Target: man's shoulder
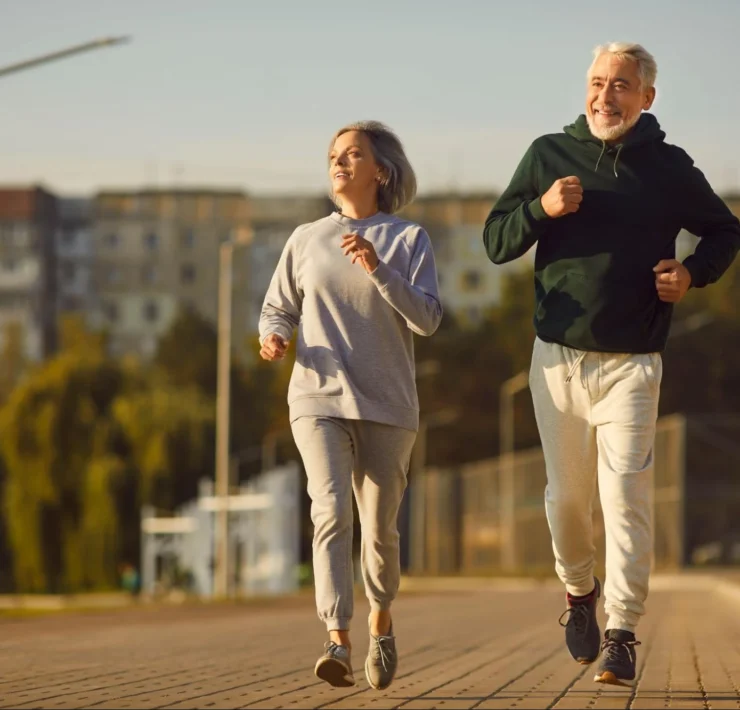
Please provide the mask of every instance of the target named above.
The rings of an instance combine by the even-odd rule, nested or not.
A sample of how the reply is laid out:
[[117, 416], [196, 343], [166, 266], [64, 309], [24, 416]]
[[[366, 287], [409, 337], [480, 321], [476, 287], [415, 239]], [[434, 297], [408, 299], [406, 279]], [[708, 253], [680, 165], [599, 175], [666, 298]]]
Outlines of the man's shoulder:
[[551, 146], [565, 144], [575, 139], [562, 131], [560, 132], [555, 132], [542, 135], [534, 140], [531, 145], [531, 149], [535, 152], [539, 152]]
[[691, 167], [695, 164], [693, 160], [685, 150], [679, 146], [662, 141], [656, 145], [658, 145], [658, 149], [663, 155], [668, 160], [675, 164], [680, 163], [685, 167]]

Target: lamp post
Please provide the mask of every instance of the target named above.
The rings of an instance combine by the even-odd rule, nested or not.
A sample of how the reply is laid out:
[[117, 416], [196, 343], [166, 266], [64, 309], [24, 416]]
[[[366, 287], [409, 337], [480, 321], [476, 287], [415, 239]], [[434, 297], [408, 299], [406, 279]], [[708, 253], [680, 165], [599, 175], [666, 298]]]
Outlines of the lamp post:
[[435, 412], [420, 420], [418, 434], [412, 454], [411, 467], [414, 482], [411, 503], [411, 533], [410, 566], [412, 571], [421, 572], [425, 569], [426, 547], [426, 499], [423, 472], [426, 465], [427, 449], [427, 436], [429, 429], [438, 428], [452, 424], [460, 417], [460, 411], [456, 408], [447, 408]]
[[228, 524], [230, 403], [231, 337], [232, 273], [233, 253], [235, 246], [249, 243], [253, 231], [247, 227], [240, 227], [232, 230], [230, 236], [219, 245], [218, 318], [217, 392], [216, 401], [216, 447], [215, 494], [217, 502], [216, 509], [214, 587], [215, 597], [227, 597], [229, 592], [228, 575]]
[[517, 559], [515, 521], [514, 436], [514, 395], [528, 387], [528, 372], [521, 371], [504, 382], [500, 388], [499, 444], [500, 448], [499, 465], [499, 507], [500, 529], [502, 535], [501, 562], [502, 570], [514, 571]]
[[130, 41], [130, 37], [123, 36], [98, 39], [77, 45], [58, 51], [47, 54], [0, 68], [0, 77], [24, 70], [33, 68], [40, 65], [81, 53], [111, 46], [122, 44]]

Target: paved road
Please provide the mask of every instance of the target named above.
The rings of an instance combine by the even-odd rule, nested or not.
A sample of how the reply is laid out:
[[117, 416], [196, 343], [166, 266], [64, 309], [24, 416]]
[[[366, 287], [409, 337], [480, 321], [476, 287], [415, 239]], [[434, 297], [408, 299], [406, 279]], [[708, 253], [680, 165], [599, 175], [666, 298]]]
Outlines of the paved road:
[[25, 708], [406, 708], [601, 708], [740, 708], [740, 597], [665, 579], [651, 595], [648, 615], [641, 629], [639, 684], [635, 692], [593, 684], [593, 671], [575, 664], [568, 656], [557, 620], [563, 605], [562, 593], [551, 587], [477, 588], [403, 594], [397, 603], [395, 621], [401, 659], [398, 679], [389, 690], [379, 693], [368, 688], [362, 672], [366, 641], [364, 604], [358, 603], [354, 659], [358, 687], [344, 690], [333, 689], [316, 680], [311, 670], [325, 639], [308, 597], [261, 605], [161, 608], [0, 621], [0, 707]]

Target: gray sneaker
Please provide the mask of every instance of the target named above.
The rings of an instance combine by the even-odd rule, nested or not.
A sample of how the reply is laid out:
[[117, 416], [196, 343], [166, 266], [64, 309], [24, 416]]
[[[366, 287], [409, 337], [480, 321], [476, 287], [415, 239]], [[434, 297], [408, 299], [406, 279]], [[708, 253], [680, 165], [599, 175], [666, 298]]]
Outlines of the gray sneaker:
[[345, 646], [330, 641], [325, 644], [325, 652], [319, 659], [316, 664], [314, 672], [317, 677], [335, 687], [351, 687], [355, 685], [355, 681], [352, 668], [349, 649]]
[[370, 634], [370, 643], [365, 666], [366, 677], [371, 687], [376, 690], [383, 690], [390, 686], [396, 673], [398, 660], [392, 626], [388, 635], [376, 637]]

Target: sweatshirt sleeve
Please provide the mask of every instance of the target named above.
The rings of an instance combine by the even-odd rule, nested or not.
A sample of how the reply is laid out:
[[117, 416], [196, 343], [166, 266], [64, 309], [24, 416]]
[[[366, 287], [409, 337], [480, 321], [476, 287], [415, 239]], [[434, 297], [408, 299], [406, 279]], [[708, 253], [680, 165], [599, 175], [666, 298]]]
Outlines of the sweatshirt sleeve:
[[420, 228], [412, 247], [408, 280], [399, 272], [381, 261], [369, 277], [376, 286], [384, 299], [402, 316], [406, 319], [409, 329], [420, 335], [431, 336], [437, 329], [442, 319], [442, 306], [439, 298], [437, 272], [431, 242], [426, 231]]
[[694, 166], [693, 160], [681, 150], [687, 168], [682, 173], [682, 185], [679, 194], [683, 195], [681, 202], [685, 209], [682, 226], [700, 239], [694, 253], [686, 258], [683, 263], [691, 275], [691, 286], [699, 288], [716, 282], [731, 265], [740, 247], [740, 222], [720, 197], [714, 192], [702, 172]]
[[296, 264], [297, 260], [296, 249], [296, 231], [291, 236], [285, 246], [273, 276], [264, 301], [259, 322], [259, 341], [261, 345], [268, 335], [274, 333], [280, 336], [288, 342], [291, 338], [294, 330], [299, 324], [302, 306], [303, 295], [296, 282]]
[[547, 228], [549, 219], [542, 207], [540, 197], [541, 193], [538, 177], [539, 160], [534, 143], [521, 160], [509, 185], [497, 201], [487, 219], [484, 227], [483, 240], [489, 258], [493, 263], [502, 264], [525, 255]]

